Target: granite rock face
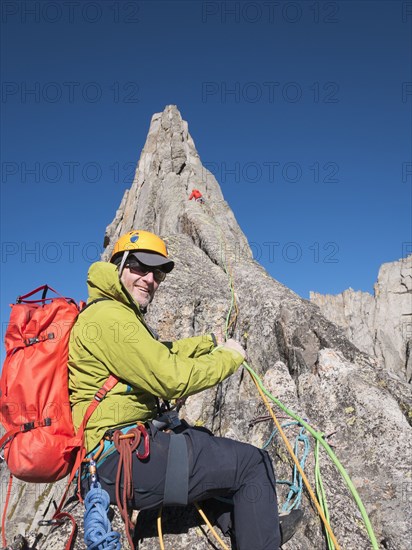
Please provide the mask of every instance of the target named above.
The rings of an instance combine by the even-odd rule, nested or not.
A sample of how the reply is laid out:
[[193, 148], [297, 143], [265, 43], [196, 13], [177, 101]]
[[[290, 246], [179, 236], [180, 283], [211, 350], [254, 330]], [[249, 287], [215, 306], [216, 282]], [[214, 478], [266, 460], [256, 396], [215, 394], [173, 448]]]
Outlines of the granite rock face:
[[384, 365], [385, 369], [411, 384], [412, 380], [412, 255], [396, 262], [386, 263], [382, 265], [379, 271], [378, 279], [374, 287], [374, 296], [366, 292], [356, 291], [349, 289], [338, 295], [322, 295], [314, 292], [310, 293], [310, 301], [320, 307], [322, 314], [334, 323], [344, 328], [346, 336], [361, 350], [373, 356]]
[[[147, 140], [138, 165], [133, 185], [126, 193], [113, 221], [107, 228], [105, 240], [107, 258], [118, 235], [133, 229], [141, 228], [159, 233], [166, 241], [177, 266], [160, 287], [148, 314], [148, 321], [165, 341], [213, 331], [222, 332], [228, 323], [230, 333], [247, 347], [248, 362], [262, 378], [266, 387], [287, 406], [329, 437], [329, 441], [351, 477], [365, 505], [381, 548], [392, 550], [408, 550], [411, 545], [411, 431], [412, 402], [409, 386], [384, 368], [380, 362], [358, 349], [341, 328], [323, 316], [317, 306], [303, 299], [275, 280], [253, 259], [249, 245], [212, 174], [202, 166], [186, 124], [175, 106], [167, 106], [163, 113], [153, 115]], [[242, 368], [222, 384], [188, 399], [181, 415], [188, 421], [209, 427], [217, 434], [262, 446], [274, 432], [271, 421], [253, 421], [267, 412], [247, 371]], [[320, 463], [331, 516], [331, 524], [342, 549], [357, 550], [371, 548], [360, 514], [341, 477], [325, 453], [321, 452]], [[169, 549], [212, 548], [213, 539], [193, 508], [165, 509], [163, 516], [165, 547]], [[302, 506], [305, 511], [305, 520], [294, 537], [284, 546], [285, 550], [327, 549], [321, 523], [305, 491]], [[27, 486], [17, 494], [7, 530], [9, 537], [19, 531], [26, 535], [35, 525], [24, 514], [23, 501], [28, 507]], [[136, 539], [141, 550], [158, 549], [154, 513], [144, 512], [138, 516]], [[279, 479], [291, 479], [292, 464], [281, 438], [273, 437], [268, 447]], [[68, 530], [67, 526], [40, 539], [35, 548], [63, 549]], [[314, 487], [314, 441], [305, 469]], [[205, 196], [205, 205], [187, 199], [194, 186]], [[41, 516], [50, 500], [46, 490], [35, 508]], [[297, 426], [284, 428], [292, 443], [299, 430]], [[280, 505], [285, 501], [287, 490], [279, 484], [278, 494]], [[82, 506], [71, 503], [75, 514], [81, 522]], [[84, 548], [80, 534], [75, 547]], [[274, 406], [274, 410], [282, 417], [284, 413]], [[2, 481], [8, 476], [3, 466]]]

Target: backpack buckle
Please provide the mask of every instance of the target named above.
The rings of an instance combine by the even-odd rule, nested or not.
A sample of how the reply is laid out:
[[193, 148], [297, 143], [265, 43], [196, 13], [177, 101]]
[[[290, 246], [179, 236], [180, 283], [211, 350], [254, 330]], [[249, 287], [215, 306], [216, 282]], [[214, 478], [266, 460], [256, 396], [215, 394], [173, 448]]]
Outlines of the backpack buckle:
[[94, 396], [94, 399], [100, 403], [106, 396], [107, 392], [107, 390], [103, 387], [99, 389]]
[[21, 432], [26, 432], [31, 430], [35, 428], [35, 422], [26, 422], [28, 423], [24, 423], [21, 427]]
[[27, 339], [24, 342], [26, 346], [30, 346], [39, 342], [41, 341], [36, 337], [32, 337]]

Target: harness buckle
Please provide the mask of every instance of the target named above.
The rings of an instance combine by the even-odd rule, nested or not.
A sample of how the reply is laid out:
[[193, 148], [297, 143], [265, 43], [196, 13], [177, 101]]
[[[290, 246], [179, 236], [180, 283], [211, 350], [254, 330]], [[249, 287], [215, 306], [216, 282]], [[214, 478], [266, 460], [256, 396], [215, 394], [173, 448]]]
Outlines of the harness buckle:
[[182, 424], [178, 416], [178, 412], [173, 410], [165, 412], [153, 420], [152, 419], [152, 424], [159, 430], [168, 429], [173, 430]]

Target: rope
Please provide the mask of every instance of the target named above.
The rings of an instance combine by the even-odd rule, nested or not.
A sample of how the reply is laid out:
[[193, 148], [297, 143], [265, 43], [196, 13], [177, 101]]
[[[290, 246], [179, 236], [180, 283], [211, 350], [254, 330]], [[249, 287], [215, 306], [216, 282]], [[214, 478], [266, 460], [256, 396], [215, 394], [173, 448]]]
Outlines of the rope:
[[[292, 481], [286, 480], [276, 480], [277, 484], [289, 485], [290, 489], [285, 502], [282, 507], [282, 511], [288, 512], [295, 508], [298, 509], [301, 505], [303, 490], [302, 477], [294, 464], [292, 477]], [[300, 463], [302, 470], [304, 470], [306, 460], [310, 450], [310, 445], [308, 436], [305, 433], [306, 429], [302, 428], [301, 429], [295, 440], [294, 451], [297, 458], [299, 457], [299, 443], [303, 443], [303, 454]], [[277, 433], [277, 428], [275, 428], [266, 443], [262, 447], [262, 449], [266, 449], [269, 445]], [[299, 426], [298, 422], [288, 422], [281, 425], [282, 428], [286, 428], [292, 426]], [[290, 503], [293, 497], [295, 499]]]
[[[346, 471], [323, 437], [323, 435], [315, 430], [295, 413], [285, 406], [269, 392], [265, 389], [262, 382], [254, 370], [245, 361], [243, 364], [251, 376], [280, 433], [288, 450], [295, 462], [297, 468], [300, 469], [300, 465], [295, 460], [293, 451], [276, 418], [266, 398], [266, 395], [288, 415], [299, 423], [322, 445], [342, 476], [354, 499], [362, 516], [373, 550], [380, 550], [371, 524], [365, 508], [355, 487]], [[319, 504], [311, 488], [303, 471], [301, 471], [302, 477], [327, 531], [336, 547], [336, 550], [340, 549], [339, 548], [328, 521]], [[235, 297], [234, 291], [233, 278], [226, 268], [224, 260], [222, 259], [225, 270], [228, 275], [232, 297], [232, 301], [227, 319], [231, 318], [230, 317], [233, 301]], [[228, 324], [226, 321], [226, 338], [228, 335]], [[235, 321], [238, 313], [237, 305]], [[209, 208], [213, 215], [213, 210], [209, 207]]]
[[[293, 479], [290, 490], [285, 503], [282, 508], [282, 511], [288, 512], [295, 508], [299, 508], [301, 504], [303, 491], [303, 480], [295, 464], [293, 471]], [[299, 462], [303, 472], [304, 471], [305, 463], [309, 453], [310, 449], [309, 439], [305, 433], [306, 430], [302, 427], [295, 441], [294, 453], [298, 458], [299, 452], [299, 443], [303, 443], [304, 448], [302, 457]], [[295, 497], [294, 501], [291, 504], [292, 497]]]
[[159, 542], [161, 550], [165, 550], [163, 539], [162, 520], [162, 505], [159, 509], [157, 519], [157, 526]]
[[312, 489], [306, 476], [302, 469], [284, 432], [271, 407], [265, 394], [269, 393], [264, 389], [261, 381], [257, 375], [245, 361], [243, 364], [250, 373], [255, 384], [283, 440], [289, 453], [293, 460], [302, 478], [308, 492], [318, 512], [318, 513], [331, 537], [336, 547], [336, 550], [340, 550], [340, 546], [338, 544], [335, 536]]
[[6, 498], [3, 512], [2, 517], [2, 521], [1, 525], [2, 531], [2, 541], [3, 547], [7, 547], [6, 535], [6, 531], [5, 526], [8, 506], [11, 494], [12, 485], [13, 479], [13, 475], [10, 473], [7, 487]]
[[[293, 468], [292, 482], [286, 481], [278, 482], [281, 483], [288, 484], [290, 488], [286, 501], [282, 507], [282, 512], [288, 512], [295, 508], [297, 509], [301, 506], [303, 491], [303, 481], [299, 471], [295, 464]], [[300, 444], [303, 444], [303, 454], [299, 461], [302, 471], [304, 471], [306, 460], [310, 451], [310, 446], [309, 439], [305, 432], [307, 431], [302, 426], [295, 440], [294, 451], [295, 455], [299, 460], [299, 454]], [[299, 425], [296, 421], [282, 425], [282, 428], [294, 425]]]
[[229, 550], [228, 546], [225, 543], [221, 538], [213, 527], [205, 514], [196, 501], [194, 504], [197, 510], [205, 522], [212, 533], [223, 549], [224, 550]]
[[88, 550], [98, 550], [102, 549], [115, 550], [120, 550], [121, 546], [120, 541], [120, 533], [116, 532], [111, 529], [111, 524], [108, 518], [107, 513], [109, 509], [110, 499], [108, 493], [102, 489], [99, 482], [95, 481], [93, 486], [89, 491], [84, 502], [85, 506], [84, 519], [84, 540]]
[[[354, 499], [358, 507], [361, 514], [371, 542], [373, 550], [380, 550], [373, 529], [366, 511], [358, 493], [351, 480], [348, 474], [328, 444], [325, 440], [322, 433], [318, 432], [294, 412], [289, 409], [285, 406], [267, 390], [265, 389], [261, 380], [253, 369], [244, 361], [243, 365], [250, 373], [269, 411], [273, 412], [267, 400], [266, 395], [287, 414], [302, 425], [320, 444], [324, 448], [342, 476]], [[324, 522], [326, 528], [327, 522]], [[333, 541], [335, 546], [337, 542]], [[322, 511], [322, 516], [325, 517]]]
[[[134, 527], [128, 513], [128, 503], [133, 497], [132, 457], [133, 452], [137, 449], [142, 435], [141, 431], [137, 428], [133, 428], [127, 432], [128, 437], [133, 434], [134, 438], [122, 438], [122, 431], [116, 430], [113, 435], [113, 441], [119, 454], [118, 468], [117, 470], [115, 487], [116, 491], [116, 501], [121, 515], [125, 524], [126, 535], [131, 549], [133, 549], [134, 545], [131, 532]], [[121, 479], [123, 478], [123, 486], [122, 495], [120, 496]]]
[[[324, 489], [322, 480], [321, 475], [319, 463], [319, 442], [320, 441], [316, 440], [315, 449], [315, 487], [318, 498], [321, 506], [323, 510], [328, 521], [329, 521], [329, 512], [327, 504], [326, 495]], [[326, 535], [328, 547], [329, 550], [334, 550], [335, 548], [329, 536], [329, 532], [325, 532]]]

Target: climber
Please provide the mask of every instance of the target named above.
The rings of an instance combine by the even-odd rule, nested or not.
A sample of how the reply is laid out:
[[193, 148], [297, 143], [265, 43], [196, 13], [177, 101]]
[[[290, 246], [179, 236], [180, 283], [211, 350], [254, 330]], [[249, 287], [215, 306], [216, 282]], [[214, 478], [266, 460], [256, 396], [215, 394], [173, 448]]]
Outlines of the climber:
[[205, 202], [202, 193], [197, 189], [193, 189], [190, 195], [188, 200], [192, 200], [194, 198], [196, 202], [198, 202], [202, 204]]
[[[278, 550], [281, 543], [273, 467], [267, 453], [251, 445], [213, 435], [205, 429], [187, 426], [166, 401], [186, 397], [216, 385], [236, 371], [244, 361], [245, 351], [236, 340], [217, 341], [213, 334], [182, 339], [174, 342], [160, 342], [155, 333], [146, 323], [144, 315], [159, 286], [174, 267], [174, 262], [169, 258], [165, 243], [155, 234], [140, 229], [121, 236], [114, 246], [110, 262], [97, 262], [91, 265], [88, 275], [89, 305], [78, 318], [72, 332], [69, 353], [69, 372], [70, 396], [75, 427], [79, 426], [86, 407], [109, 374], [114, 374], [120, 381], [105, 397], [87, 424], [85, 442], [89, 458], [96, 455], [102, 439], [103, 451], [97, 460], [97, 469], [102, 488], [108, 492], [112, 503], [116, 503], [116, 474], [120, 456], [111, 440], [115, 429], [125, 434], [138, 423], [142, 435], [137, 450], [141, 458], [133, 452], [131, 477], [134, 487], [131, 500], [133, 508], [141, 510], [170, 505], [184, 505], [218, 496], [231, 498], [233, 502], [229, 516], [234, 522], [227, 522], [227, 531], [235, 538], [238, 550]], [[82, 481], [86, 490], [87, 478]]]

